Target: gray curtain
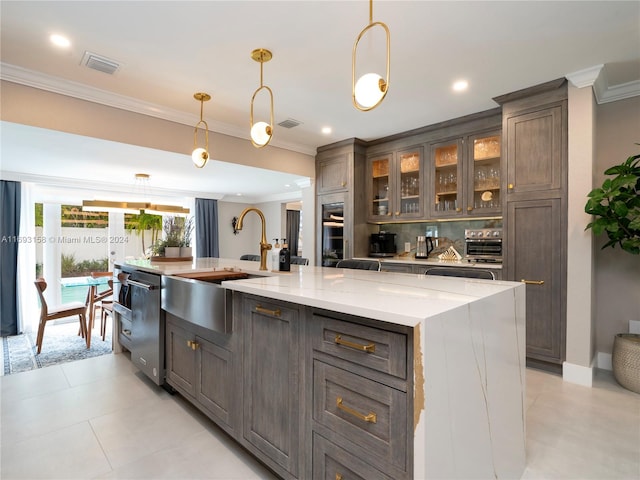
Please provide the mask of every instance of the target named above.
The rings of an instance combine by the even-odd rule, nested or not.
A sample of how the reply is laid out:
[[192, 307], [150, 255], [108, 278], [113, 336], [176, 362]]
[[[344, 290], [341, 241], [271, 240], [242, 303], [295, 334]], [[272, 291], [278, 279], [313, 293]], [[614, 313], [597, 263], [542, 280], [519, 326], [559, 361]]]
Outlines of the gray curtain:
[[196, 257], [219, 257], [219, 237], [217, 200], [205, 199], [196, 198], [195, 205]]
[[18, 301], [17, 292], [17, 271], [18, 243], [20, 223], [21, 191], [21, 186], [19, 182], [0, 180], [0, 230], [0, 336], [16, 335], [18, 331], [17, 310]]
[[298, 254], [299, 235], [300, 223], [300, 211], [296, 210], [286, 210], [286, 231], [289, 251], [291, 252], [291, 255], [297, 256]]

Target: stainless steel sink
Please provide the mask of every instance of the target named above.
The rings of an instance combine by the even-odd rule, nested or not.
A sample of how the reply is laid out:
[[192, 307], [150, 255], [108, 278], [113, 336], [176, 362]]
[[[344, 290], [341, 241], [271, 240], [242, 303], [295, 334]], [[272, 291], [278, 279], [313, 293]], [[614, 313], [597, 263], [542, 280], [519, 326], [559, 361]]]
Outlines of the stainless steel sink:
[[162, 276], [161, 303], [162, 309], [169, 313], [189, 322], [220, 333], [230, 334], [232, 330], [231, 292], [223, 288], [220, 283], [225, 278], [199, 280], [172, 276]]

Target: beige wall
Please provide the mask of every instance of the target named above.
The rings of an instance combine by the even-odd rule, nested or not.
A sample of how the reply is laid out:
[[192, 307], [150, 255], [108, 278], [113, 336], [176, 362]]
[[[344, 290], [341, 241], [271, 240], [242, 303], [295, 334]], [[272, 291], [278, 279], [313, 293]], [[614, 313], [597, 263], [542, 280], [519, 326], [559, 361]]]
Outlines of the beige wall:
[[[596, 347], [597, 352], [611, 353], [615, 334], [628, 332], [628, 320], [640, 320], [640, 257], [624, 252], [620, 248], [601, 250], [601, 246], [605, 243], [605, 235], [595, 239], [595, 306], [597, 342]], [[606, 177], [603, 173], [606, 168], [620, 163], [630, 156], [640, 153], [640, 146], [634, 144], [640, 143], [640, 96], [629, 99], [599, 105], [597, 110], [596, 159], [594, 171], [594, 186], [600, 186]]]
[[567, 285], [566, 361], [571, 364], [590, 368], [594, 356], [595, 342], [595, 316], [592, 309], [593, 281], [593, 259], [592, 234], [583, 228], [590, 221], [590, 217], [584, 212], [585, 197], [592, 188], [592, 175], [595, 151], [595, 102], [591, 86], [577, 88], [570, 84], [568, 92], [568, 181]]
[[[5, 81], [1, 81], [2, 98], [1, 119], [6, 121], [129, 144], [184, 154], [190, 152], [193, 147], [193, 127], [83, 100]], [[314, 178], [315, 174], [315, 157], [272, 146], [262, 149], [255, 149], [249, 141], [231, 136], [210, 132], [211, 156], [217, 160], [279, 171]]]

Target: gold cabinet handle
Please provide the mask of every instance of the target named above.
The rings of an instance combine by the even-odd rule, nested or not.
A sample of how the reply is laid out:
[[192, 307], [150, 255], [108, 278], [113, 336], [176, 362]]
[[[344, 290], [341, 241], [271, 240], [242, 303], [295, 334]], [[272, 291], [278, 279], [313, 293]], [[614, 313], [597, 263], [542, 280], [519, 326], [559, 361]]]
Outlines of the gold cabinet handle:
[[370, 423], [377, 423], [377, 415], [373, 412], [368, 413], [370, 414], [365, 415], [343, 404], [343, 400], [342, 397], [336, 397], [336, 404], [337, 408], [363, 421]]
[[343, 478], [342, 474], [338, 473], [336, 473], [335, 478], [335, 480], [343, 480]]
[[336, 335], [335, 340], [336, 344], [344, 346], [363, 351], [369, 353], [375, 353], [375, 344], [371, 343], [367, 345], [363, 345], [345, 340], [342, 339], [341, 335]]
[[473, 211], [473, 207], [472, 206], [468, 206], [467, 208], [467, 212], [468, 210], [469, 212]]
[[341, 187], [345, 187], [346, 186], [346, 182], [344, 181], [341, 182]]
[[542, 285], [544, 284], [544, 280], [531, 280], [521, 279], [521, 282], [525, 284], [536, 285]]
[[257, 304], [256, 308], [256, 312], [270, 315], [278, 317], [282, 316], [281, 315], [281, 310], [279, 309], [273, 310], [264, 308]]
[[395, 214], [396, 216], [400, 216], [401, 212], [400, 211], [396, 211]]
[[511, 190], [514, 188], [514, 185], [511, 183], [508, 184], [508, 189]]
[[195, 350], [194, 351], [198, 349], [200, 345], [195, 341], [189, 340], [187, 340], [187, 346], [193, 350]]
[[457, 212], [461, 212], [462, 210], [462, 208], [458, 207], [454, 210]]

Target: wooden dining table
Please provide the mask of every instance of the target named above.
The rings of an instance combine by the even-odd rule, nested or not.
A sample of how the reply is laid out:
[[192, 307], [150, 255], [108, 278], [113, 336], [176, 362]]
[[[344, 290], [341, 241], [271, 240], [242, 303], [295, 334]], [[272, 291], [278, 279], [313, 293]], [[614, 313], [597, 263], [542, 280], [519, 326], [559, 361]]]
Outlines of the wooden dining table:
[[104, 290], [100, 292], [99, 290], [101, 286], [108, 285], [109, 280], [113, 278], [113, 272], [92, 272], [90, 276], [68, 277], [59, 279], [63, 288], [88, 286], [86, 305], [88, 310], [87, 315], [87, 348], [90, 348], [91, 340], [91, 333], [94, 322], [94, 307], [97, 302], [113, 294], [112, 289]]

